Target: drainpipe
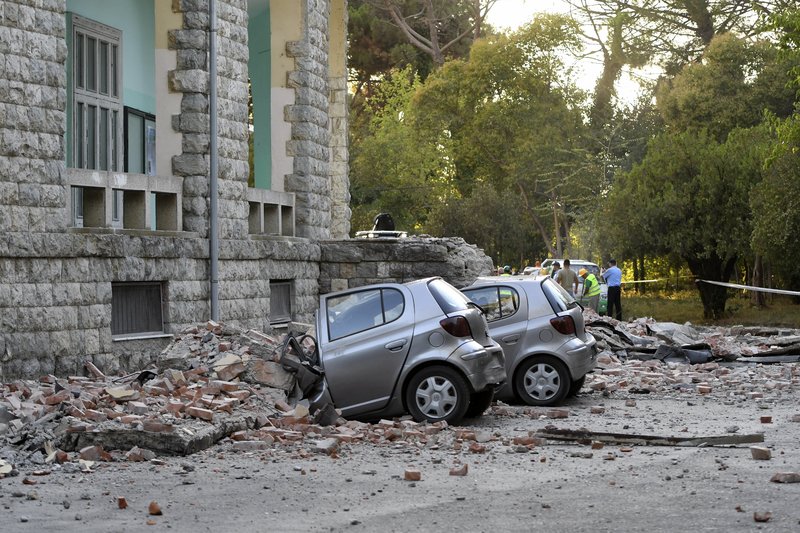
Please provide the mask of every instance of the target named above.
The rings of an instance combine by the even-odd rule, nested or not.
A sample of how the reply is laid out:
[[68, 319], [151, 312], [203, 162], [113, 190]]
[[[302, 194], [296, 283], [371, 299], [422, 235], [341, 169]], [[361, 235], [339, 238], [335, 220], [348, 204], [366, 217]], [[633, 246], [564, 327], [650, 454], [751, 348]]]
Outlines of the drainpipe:
[[216, 0], [209, 0], [209, 19], [210, 23], [209, 44], [209, 127], [210, 143], [209, 152], [210, 174], [210, 220], [209, 224], [210, 292], [211, 320], [219, 321], [219, 268], [218, 264], [219, 258], [218, 194], [218, 161], [217, 128], [217, 31]]

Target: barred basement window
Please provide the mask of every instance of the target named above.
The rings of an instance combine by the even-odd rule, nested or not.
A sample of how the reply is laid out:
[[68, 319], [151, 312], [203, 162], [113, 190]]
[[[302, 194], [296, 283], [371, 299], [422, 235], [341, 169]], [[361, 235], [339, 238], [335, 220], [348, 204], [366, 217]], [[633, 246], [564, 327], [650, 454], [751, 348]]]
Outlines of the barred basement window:
[[122, 108], [121, 91], [121, 30], [107, 26], [98, 22], [73, 14], [71, 18], [72, 26], [70, 56], [72, 67], [71, 99], [71, 142], [69, 166], [76, 168], [117, 171], [121, 169]]
[[128, 335], [135, 335], [162, 334], [164, 330], [162, 306], [163, 307], [162, 282], [121, 282], [112, 284], [112, 309], [111, 332], [113, 336]]
[[270, 280], [270, 324], [277, 324], [290, 322], [292, 317], [292, 307], [291, 303], [292, 297], [292, 281], [284, 281]]

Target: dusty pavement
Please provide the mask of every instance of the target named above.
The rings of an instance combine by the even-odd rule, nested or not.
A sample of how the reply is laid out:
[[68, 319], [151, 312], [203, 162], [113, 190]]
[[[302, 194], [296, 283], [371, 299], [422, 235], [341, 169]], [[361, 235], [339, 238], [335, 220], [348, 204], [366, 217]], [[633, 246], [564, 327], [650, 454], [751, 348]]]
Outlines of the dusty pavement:
[[[682, 387], [665, 387], [645, 395], [626, 390], [592, 391], [590, 378], [581, 394], [557, 411], [500, 405], [460, 428], [446, 428], [427, 438], [341, 442], [333, 454], [317, 453], [313, 440], [254, 451], [234, 451], [235, 442], [227, 439], [207, 450], [185, 457], [160, 457], [148, 462], [97, 462], [85, 473], [53, 464], [40, 471], [29, 467], [0, 481], [0, 530], [5, 531], [316, 531], [636, 531], [800, 531], [800, 483], [779, 483], [770, 481], [777, 472], [800, 472], [800, 406], [797, 386], [773, 387], [763, 373], [793, 375], [793, 364], [736, 366], [753, 374], [752, 382], [716, 386], [707, 395]], [[770, 449], [771, 459], [754, 460], [749, 444], [721, 447], [578, 444], [553, 440], [537, 441], [529, 436], [552, 425], [558, 428], [618, 433], [681, 437], [764, 434], [762, 446]], [[150, 515], [147, 508], [156, 501], [163, 514]], [[404, 479], [419, 472], [419, 481]], [[122, 497], [128, 508], [119, 508]]]

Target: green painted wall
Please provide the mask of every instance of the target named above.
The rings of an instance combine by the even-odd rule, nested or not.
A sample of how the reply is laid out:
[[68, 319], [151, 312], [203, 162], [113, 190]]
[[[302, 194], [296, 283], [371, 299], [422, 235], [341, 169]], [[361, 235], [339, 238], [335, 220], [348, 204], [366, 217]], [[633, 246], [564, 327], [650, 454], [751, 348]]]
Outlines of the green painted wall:
[[268, 4], [264, 11], [253, 16], [249, 20], [248, 29], [249, 51], [249, 72], [253, 105], [254, 141], [254, 179], [256, 188], [265, 189], [271, 189], [271, 110], [270, 106], [271, 96], [271, 55], [270, 12]]
[[66, 0], [67, 11], [122, 30], [122, 62], [123, 104], [152, 114], [156, 114], [155, 81], [155, 39], [154, 0]]

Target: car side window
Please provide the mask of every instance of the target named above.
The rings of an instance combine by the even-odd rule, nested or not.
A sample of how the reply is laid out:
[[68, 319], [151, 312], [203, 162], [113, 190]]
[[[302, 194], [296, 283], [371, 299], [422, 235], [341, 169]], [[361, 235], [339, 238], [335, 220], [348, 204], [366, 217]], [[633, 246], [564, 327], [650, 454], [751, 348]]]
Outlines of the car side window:
[[501, 313], [501, 317], [504, 318], [513, 314], [514, 314], [519, 307], [519, 296], [515, 290], [508, 287], [500, 287], [498, 288]]
[[372, 289], [330, 298], [326, 300], [326, 311], [330, 340], [334, 340], [374, 328], [398, 319], [403, 313], [405, 306], [404, 297], [399, 290], [387, 288], [389, 289]]
[[484, 310], [487, 322], [490, 322], [509, 317], [515, 313], [519, 307], [519, 295], [513, 288], [504, 286], [500, 287], [494, 286], [471, 289], [465, 289], [463, 292], [474, 302], [480, 306]]

